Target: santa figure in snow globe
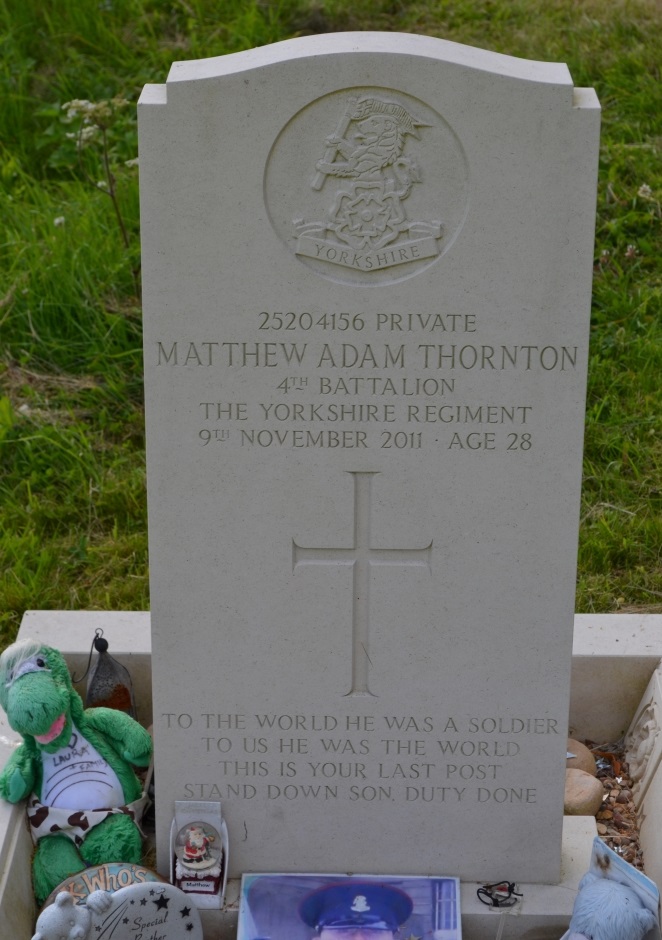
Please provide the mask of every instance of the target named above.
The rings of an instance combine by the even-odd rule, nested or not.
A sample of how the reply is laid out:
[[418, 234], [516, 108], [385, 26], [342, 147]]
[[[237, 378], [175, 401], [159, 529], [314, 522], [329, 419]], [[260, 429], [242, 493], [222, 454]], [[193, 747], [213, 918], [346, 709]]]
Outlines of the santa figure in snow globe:
[[179, 830], [175, 839], [174, 880], [176, 886], [188, 893], [215, 895], [220, 892], [223, 857], [222, 838], [212, 825], [199, 820], [188, 823]]
[[186, 839], [182, 854], [182, 861], [185, 866], [191, 868], [198, 870], [213, 866], [215, 860], [210, 851], [209, 847], [215, 840], [214, 835], [207, 835], [205, 831], [201, 825], [192, 825], [186, 829]]

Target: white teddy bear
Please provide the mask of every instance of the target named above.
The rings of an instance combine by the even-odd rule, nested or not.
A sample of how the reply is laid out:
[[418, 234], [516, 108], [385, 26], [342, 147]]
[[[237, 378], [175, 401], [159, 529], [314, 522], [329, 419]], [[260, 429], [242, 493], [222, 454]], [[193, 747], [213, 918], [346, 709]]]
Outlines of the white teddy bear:
[[91, 927], [92, 919], [91, 912], [102, 913], [108, 909], [112, 903], [111, 895], [103, 891], [97, 891], [90, 894], [84, 905], [75, 905], [73, 896], [64, 890], [58, 894], [53, 904], [49, 905], [39, 916], [36, 926], [37, 931], [31, 940], [81, 940], [86, 940]]
[[621, 883], [597, 876], [589, 871], [581, 881], [568, 931], [561, 940], [642, 940], [648, 932], [657, 926], [657, 918], [653, 912], [644, 906], [637, 892]]

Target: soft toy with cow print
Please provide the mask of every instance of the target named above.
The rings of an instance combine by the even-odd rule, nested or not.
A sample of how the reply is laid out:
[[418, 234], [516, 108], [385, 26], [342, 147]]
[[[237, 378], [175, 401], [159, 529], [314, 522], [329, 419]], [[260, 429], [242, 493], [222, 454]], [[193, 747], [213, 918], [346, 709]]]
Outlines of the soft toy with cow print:
[[151, 756], [151, 739], [147, 731], [125, 713], [104, 707], [84, 710], [82, 700], [73, 687], [64, 658], [58, 650], [26, 639], [9, 646], [0, 657], [0, 701], [12, 728], [24, 738], [0, 775], [0, 796], [12, 803], [27, 799], [28, 818], [36, 850], [33, 862], [34, 891], [39, 904], [65, 879], [88, 866], [114, 861], [136, 863], [141, 860], [142, 840], [138, 824], [146, 799], [132, 766], [147, 766]]

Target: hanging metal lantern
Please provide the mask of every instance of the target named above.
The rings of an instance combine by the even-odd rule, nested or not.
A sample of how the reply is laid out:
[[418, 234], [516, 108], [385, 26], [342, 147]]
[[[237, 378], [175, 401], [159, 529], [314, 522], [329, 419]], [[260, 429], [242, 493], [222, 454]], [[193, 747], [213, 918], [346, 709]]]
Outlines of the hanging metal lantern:
[[89, 674], [85, 702], [86, 707], [105, 707], [123, 711], [136, 718], [136, 711], [132, 680], [128, 669], [111, 656], [108, 651], [109, 645], [107, 640], [103, 638], [103, 630], [97, 628], [90, 653], [90, 660], [94, 649], [98, 654], [96, 661], [91, 668], [88, 663]]

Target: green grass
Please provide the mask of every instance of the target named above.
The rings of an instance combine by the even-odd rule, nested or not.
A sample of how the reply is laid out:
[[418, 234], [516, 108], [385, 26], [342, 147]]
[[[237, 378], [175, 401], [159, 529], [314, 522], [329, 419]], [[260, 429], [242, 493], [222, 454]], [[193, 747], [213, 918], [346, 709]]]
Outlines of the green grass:
[[[594, 85], [604, 106], [577, 606], [579, 611], [662, 610], [662, 258], [661, 219], [662, 7], [654, 0], [457, 0], [414, 2], [387, 0], [285, 0], [273, 3], [239, 0], [89, 0], [66, 4], [52, 0], [0, 0], [0, 205], [3, 220], [0, 255], [0, 646], [13, 638], [25, 608], [145, 609], [148, 603], [138, 239], [137, 170], [128, 164], [137, 153], [135, 103], [144, 82], [163, 82], [171, 61], [223, 54], [308, 33], [353, 29], [375, 29], [420, 32], [526, 58], [567, 61], [576, 85]], [[109, 197], [100, 130], [80, 154], [75, 137], [80, 119], [68, 123], [62, 105], [74, 98], [95, 102], [123, 99], [105, 119], [114, 200]]]

